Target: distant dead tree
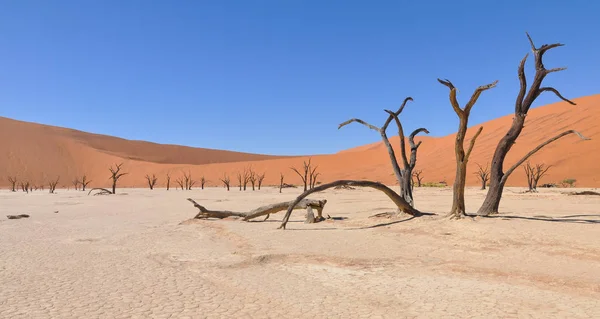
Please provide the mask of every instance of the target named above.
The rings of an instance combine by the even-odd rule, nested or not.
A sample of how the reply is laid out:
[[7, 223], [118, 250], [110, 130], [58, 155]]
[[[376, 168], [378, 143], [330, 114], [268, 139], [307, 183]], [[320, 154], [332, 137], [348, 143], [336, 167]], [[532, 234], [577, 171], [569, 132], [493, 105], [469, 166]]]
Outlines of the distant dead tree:
[[486, 164], [485, 168], [480, 165], [481, 164], [476, 163], [478, 167], [478, 171], [474, 173], [476, 174], [478, 179], [482, 184], [481, 190], [485, 190], [490, 177], [489, 164]]
[[75, 179], [71, 181], [71, 182], [74, 187], [74, 188], [76, 191], [79, 190], [79, 186], [80, 182], [76, 177]]
[[181, 189], [181, 190], [185, 190], [184, 186], [184, 182], [183, 178], [179, 177], [181, 178], [177, 178], [176, 181], [177, 185], [178, 184]]
[[317, 170], [318, 166], [315, 166], [315, 167], [311, 169], [309, 177], [309, 185], [310, 189], [314, 188], [317, 183], [317, 179], [320, 174]]
[[203, 175], [200, 179], [201, 189], [203, 190], [205, 186], [206, 182], [207, 184], [207, 180]]
[[115, 164], [114, 168], [111, 166], [109, 169], [111, 173], [111, 177], [108, 179], [112, 179], [112, 194], [116, 194], [116, 186], [119, 179], [123, 176], [129, 174], [127, 173], [122, 173], [121, 171], [123, 163], [119, 163], [121, 164]]
[[252, 187], [252, 190], [255, 191], [255, 185], [257, 180], [257, 176], [256, 172], [255, 172], [251, 170], [248, 175], [249, 181]]
[[186, 173], [188, 174], [184, 173], [184, 176], [185, 190], [192, 190], [192, 188], [195, 184], [196, 182], [197, 181], [193, 180], [191, 172]]
[[8, 176], [8, 180], [11, 185], [11, 190], [12, 192], [16, 192], [17, 177]]
[[422, 187], [423, 174], [421, 173], [424, 171], [420, 170], [417, 170], [413, 172], [413, 178], [416, 179], [417, 183], [417, 187]]
[[258, 190], [260, 190], [265, 177], [265, 173], [264, 173], [257, 175]]
[[243, 175], [241, 174], [243, 173], [237, 172], [237, 179], [239, 186], [239, 191], [242, 191], [243, 179]]
[[534, 166], [531, 165], [529, 161], [523, 166], [525, 171], [527, 179], [528, 185], [528, 192], [537, 192], [537, 185], [539, 181], [547, 172], [552, 166], [551, 165], [547, 166], [544, 164], [537, 164]]
[[531, 156], [547, 145], [569, 134], [574, 134], [585, 140], [589, 139], [574, 130], [567, 130], [549, 139], [537, 146], [514, 164], [508, 170], [504, 171], [504, 162], [507, 155], [521, 133], [525, 124], [525, 120], [528, 112], [531, 106], [540, 95], [545, 92], [549, 92], [553, 93], [560, 99], [572, 105], [576, 104], [562, 96], [559, 91], [552, 87], [541, 87], [543, 81], [546, 76], [551, 73], [565, 70], [566, 68], [560, 68], [546, 69], [542, 61], [544, 53], [551, 49], [562, 46], [564, 44], [557, 43], [548, 45], [546, 44], [536, 48], [531, 37], [527, 34], [528, 39], [535, 58], [535, 73], [533, 81], [528, 91], [524, 68], [528, 54], [521, 60], [518, 70], [518, 75], [520, 82], [520, 89], [515, 104], [515, 110], [512, 124], [507, 132], [498, 143], [493, 156], [491, 169], [489, 190], [483, 203], [476, 214], [485, 216], [498, 213], [499, 205], [505, 184], [509, 176]]
[[227, 190], [228, 192], [230, 189], [230, 177], [226, 174], [224, 174], [224, 175], [220, 180], [223, 182], [224, 186]]
[[280, 173], [280, 183], [279, 192], [282, 193], [282, 189], [284, 185], [284, 174], [282, 173]]
[[305, 160], [303, 163], [302, 172], [301, 172], [297, 169], [293, 167], [291, 167], [291, 168], [301, 179], [304, 185], [304, 191], [307, 191], [311, 185], [310, 184], [311, 181], [308, 179], [313, 177], [311, 173], [312, 173], [312, 169], [311, 158], [309, 158], [307, 163]]
[[84, 174], [79, 182], [80, 186], [81, 184], [82, 191], [85, 191], [87, 186], [91, 183], [91, 180], [88, 180], [86, 174], [85, 176]]
[[449, 88], [450, 92], [449, 96], [451, 105], [459, 119], [459, 127], [456, 134], [455, 143], [456, 175], [453, 187], [453, 203], [452, 208], [448, 216], [454, 219], [459, 219], [466, 216], [465, 197], [465, 192], [467, 168], [468, 161], [475, 144], [477, 138], [481, 133], [484, 127], [480, 127], [470, 141], [469, 147], [465, 153], [464, 142], [466, 135], [470, 111], [477, 101], [482, 92], [495, 87], [499, 81], [478, 87], [472, 95], [470, 99], [462, 109], [457, 99], [457, 90], [450, 80], [444, 80], [438, 79], [439, 82]]
[[58, 185], [60, 177], [56, 177], [58, 178], [55, 180], [53, 180], [48, 183], [49, 187], [49, 192], [50, 194], [54, 194], [57, 185]]
[[250, 167], [248, 168], [244, 168], [243, 175], [243, 190], [245, 191], [247, 190], [247, 186], [250, 181], [251, 176], [252, 172], [252, 168]]
[[156, 185], [157, 180], [158, 180], [155, 174], [154, 174], [151, 176], [147, 174], [145, 177], [147, 181], [148, 185], [151, 191], [152, 190], [153, 190], [155, 185]]
[[29, 193], [30, 182], [26, 181], [23, 181], [19, 183], [19, 185], [23, 192]]
[[[385, 110], [389, 115], [384, 124], [381, 128], [377, 127], [357, 118], [353, 118], [340, 124], [338, 128], [339, 129], [351, 123], [356, 122], [380, 133], [382, 140], [388, 151], [393, 170], [401, 189], [400, 196], [412, 207], [414, 203], [411, 184], [412, 172], [416, 164], [417, 151], [422, 142], [414, 144], [414, 137], [421, 132], [428, 134], [428, 130], [424, 128], [419, 128], [415, 130], [409, 135], [410, 155], [410, 161], [407, 155], [405, 142], [405, 137], [402, 125], [399, 119], [399, 117], [407, 102], [414, 100], [408, 96], [403, 102], [399, 109], [395, 113], [389, 110]], [[403, 169], [400, 168], [393, 148], [389, 141], [386, 131], [392, 120], [395, 120], [398, 128], [398, 133], [400, 140], [400, 153], [403, 163]]]
[[170, 173], [167, 173], [166, 176], [166, 190], [168, 191], [170, 188], [170, 184], [171, 178]]

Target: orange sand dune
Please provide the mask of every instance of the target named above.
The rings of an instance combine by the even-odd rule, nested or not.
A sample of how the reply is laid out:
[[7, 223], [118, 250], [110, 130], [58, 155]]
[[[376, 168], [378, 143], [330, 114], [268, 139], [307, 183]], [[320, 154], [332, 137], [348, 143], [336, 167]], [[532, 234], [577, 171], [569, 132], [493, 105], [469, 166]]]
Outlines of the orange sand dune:
[[[62, 185], [70, 185], [70, 181], [82, 174], [87, 174], [93, 181], [91, 185], [97, 187], [108, 185], [108, 168], [111, 164], [124, 162], [124, 170], [128, 172], [120, 184], [124, 187], [145, 186], [145, 174], [156, 174], [159, 178], [159, 184], [164, 186], [166, 174], [170, 172], [174, 180], [187, 170], [197, 179], [203, 175], [210, 181], [209, 185], [216, 185], [224, 174], [228, 174], [233, 181], [237, 172], [250, 165], [257, 171], [266, 173], [265, 184], [278, 184], [281, 171], [285, 174], [286, 182], [300, 184], [300, 179], [290, 170], [291, 166], [299, 167], [307, 157], [281, 157], [214, 150], [127, 140], [55, 127], [18, 121], [0, 117], [0, 151], [1, 185], [7, 186], [7, 175], [15, 175], [39, 184], [60, 175]], [[600, 107], [600, 94], [576, 99], [576, 106], [561, 102], [531, 110], [523, 132], [507, 158], [507, 164], [512, 164], [531, 149], [551, 136], [567, 129], [576, 129], [592, 140], [583, 141], [571, 134], [548, 146], [532, 157], [531, 161], [554, 166], [541, 182], [558, 182], [566, 178], [576, 178], [578, 186], [600, 187]], [[377, 180], [389, 184], [395, 183], [385, 148], [380, 142], [329, 155], [312, 156], [313, 162], [319, 165], [320, 179], [324, 182], [345, 178]], [[453, 182], [455, 165], [453, 148], [454, 134], [442, 137], [419, 137], [423, 142], [418, 155], [417, 169], [422, 169], [425, 181], [436, 182], [440, 181]], [[489, 162], [498, 141], [507, 130], [512, 119], [510, 115], [481, 124], [484, 129], [476, 144], [469, 164], [468, 185], [478, 185], [475, 173], [477, 163], [484, 165]], [[520, 168], [509, 178], [508, 185], [514, 186], [525, 185], [524, 171]], [[477, 127], [473, 127], [468, 131], [467, 140], [471, 137]], [[398, 137], [392, 137], [391, 143], [398, 146]], [[364, 134], [376, 134], [366, 129]]]

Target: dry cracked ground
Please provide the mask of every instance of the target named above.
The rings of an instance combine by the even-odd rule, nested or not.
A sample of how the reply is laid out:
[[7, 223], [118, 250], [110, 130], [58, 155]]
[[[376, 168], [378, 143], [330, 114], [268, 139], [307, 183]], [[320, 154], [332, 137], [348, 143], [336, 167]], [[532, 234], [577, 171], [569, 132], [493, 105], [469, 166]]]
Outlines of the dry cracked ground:
[[[600, 196], [567, 196], [560, 190], [545, 190], [538, 194], [522, 194], [520, 189], [508, 189], [501, 207], [503, 214], [496, 218], [479, 218], [450, 221], [441, 216], [450, 206], [452, 190], [421, 188], [415, 190], [416, 207], [439, 215], [413, 219], [397, 217], [389, 219], [369, 216], [394, 210], [391, 204], [382, 194], [369, 190], [333, 190], [310, 197], [328, 200], [325, 214], [336, 218], [317, 224], [303, 224], [303, 212], [297, 210], [286, 231], [277, 229], [282, 213], [265, 222], [244, 222], [237, 220], [189, 220], [197, 211], [185, 198], [191, 197], [207, 207], [242, 211], [270, 203], [292, 199], [299, 191], [291, 189], [281, 194], [271, 188], [253, 192], [226, 191], [220, 187], [204, 190], [180, 191], [123, 189], [121, 194], [106, 196], [89, 196], [83, 192], [59, 190], [53, 195], [43, 191], [30, 194], [2, 192], [0, 196], [0, 318], [600, 318]], [[472, 212], [483, 200], [483, 191], [468, 189], [467, 208]], [[29, 214], [31, 218], [7, 220], [5, 214]]]

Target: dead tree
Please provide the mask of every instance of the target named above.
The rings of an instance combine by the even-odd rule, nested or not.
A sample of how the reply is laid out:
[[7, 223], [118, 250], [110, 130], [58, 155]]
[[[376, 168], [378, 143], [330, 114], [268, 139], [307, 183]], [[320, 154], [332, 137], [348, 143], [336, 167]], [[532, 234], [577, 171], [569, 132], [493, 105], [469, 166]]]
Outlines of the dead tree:
[[167, 173], [166, 176], [166, 190], [168, 191], [170, 188], [170, 184], [171, 178], [170, 173]]
[[318, 166], [315, 166], [315, 167], [311, 169], [309, 177], [309, 185], [310, 189], [314, 188], [317, 182], [317, 179], [320, 174], [317, 170]]
[[251, 167], [249, 168], [245, 168], [243, 172], [243, 190], [245, 191], [247, 190], [247, 186], [250, 181], [252, 171]]
[[71, 182], [74, 187], [74, 188], [76, 191], [79, 190], [79, 186], [80, 182], [77, 178], [71, 181]]
[[423, 174], [421, 173], [424, 171], [420, 170], [417, 170], [413, 172], [413, 178], [417, 180], [417, 187], [422, 187]]
[[242, 191], [243, 177], [242, 173], [238, 172], [237, 174], [237, 178], [239, 186], [239, 191]]
[[152, 176], [149, 176], [148, 173], [145, 177], [147, 181], [148, 185], [151, 191], [152, 189], [153, 191], [155, 184], [156, 186], [157, 178], [154, 173]]
[[29, 193], [30, 182], [26, 181], [27, 182], [20, 182], [20, 188], [21, 188], [23, 192]]
[[459, 126], [455, 140], [455, 152], [456, 166], [455, 179], [453, 187], [453, 203], [452, 208], [448, 216], [452, 218], [459, 219], [466, 215], [465, 201], [464, 196], [466, 182], [467, 166], [470, 155], [474, 147], [477, 138], [481, 133], [484, 127], [480, 127], [470, 141], [469, 147], [465, 153], [464, 142], [466, 135], [470, 111], [477, 101], [482, 92], [495, 87], [498, 81], [478, 87], [472, 95], [470, 99], [462, 109], [457, 100], [457, 90], [453, 84], [448, 80], [437, 79], [440, 83], [446, 86], [450, 89], [450, 103], [459, 119]]
[[184, 180], [185, 190], [191, 190], [193, 186], [194, 186], [196, 182], [192, 177], [191, 172], [186, 173], [188, 174], [184, 173]]
[[485, 190], [490, 177], [489, 164], [488, 165], [487, 163], [485, 168], [480, 165], [481, 164], [476, 163], [478, 167], [478, 171], [474, 173], [477, 175], [478, 180], [482, 183], [481, 190]]
[[[384, 110], [388, 113], [388, 117], [381, 128], [372, 125], [360, 119], [354, 118], [341, 123], [338, 128], [339, 129], [348, 124], [355, 122], [365, 126], [380, 133], [382, 140], [388, 151], [393, 170], [401, 189], [400, 195], [411, 207], [415, 205], [412, 195], [411, 178], [412, 180], [412, 171], [416, 163], [416, 157], [418, 148], [422, 143], [414, 144], [414, 137], [421, 132], [428, 134], [428, 130], [424, 128], [418, 128], [409, 135], [410, 153], [410, 162], [406, 154], [405, 135], [399, 117], [407, 102], [414, 100], [408, 96], [403, 102], [399, 109], [395, 112]], [[394, 119], [398, 127], [398, 133], [400, 140], [400, 153], [403, 163], [403, 169], [401, 169], [396, 158], [395, 151], [390, 143], [386, 133], [388, 126]]]
[[109, 169], [111, 173], [111, 177], [108, 179], [112, 179], [112, 194], [116, 194], [116, 186], [119, 179], [123, 176], [129, 174], [127, 173], [121, 173], [121, 170], [123, 163], [119, 163], [121, 164], [115, 164], [114, 168], [111, 166]]
[[521, 133], [524, 126], [527, 114], [531, 106], [540, 95], [545, 92], [549, 92], [553, 93], [560, 99], [574, 106], [575, 103], [562, 96], [559, 91], [552, 87], [541, 87], [543, 81], [546, 76], [551, 73], [565, 70], [566, 68], [560, 68], [546, 69], [543, 63], [543, 55], [549, 50], [564, 45], [559, 43], [546, 45], [536, 48], [531, 37], [527, 34], [528, 39], [532, 50], [534, 54], [535, 64], [535, 73], [533, 81], [528, 91], [524, 68], [528, 54], [521, 60], [518, 70], [518, 75], [520, 82], [520, 89], [515, 104], [515, 109], [513, 121], [508, 131], [502, 138], [497, 145], [492, 160], [489, 189], [485, 199], [478, 211], [477, 214], [485, 216], [498, 213], [499, 205], [505, 184], [509, 176], [530, 157], [545, 146], [569, 134], [574, 134], [585, 140], [588, 139], [575, 130], [568, 130], [552, 137], [539, 145], [510, 167], [504, 172], [504, 162], [507, 155]]
[[259, 174], [257, 178], [258, 188], [258, 190], [260, 190], [265, 177], [265, 173], [261, 173], [263, 174]]
[[284, 185], [284, 174], [282, 173], [280, 173], [280, 183], [279, 192], [282, 193], [282, 189]]
[[86, 174], [85, 176], [84, 174], [79, 182], [80, 186], [81, 184], [82, 191], [85, 191], [87, 186], [91, 183], [91, 180], [88, 180]]
[[399, 210], [413, 216], [421, 216], [422, 214], [420, 211], [414, 208], [399, 195], [391, 189], [380, 183], [371, 181], [355, 180], [340, 180], [321, 185], [304, 192], [291, 202], [279, 228], [281, 229], [285, 229], [286, 225], [295, 206], [310, 194], [323, 191], [334, 187], [344, 185], [362, 187], [369, 187], [381, 191], [391, 199]]
[[206, 178], [203, 175], [200, 179], [201, 189], [203, 190], [205, 186], [205, 185], [207, 182]]
[[551, 165], [547, 166], [544, 164], [537, 164], [534, 166], [531, 165], [529, 161], [523, 166], [527, 177], [528, 187], [528, 192], [537, 192], [537, 185], [539, 181], [547, 172], [552, 166]]
[[252, 187], [252, 190], [255, 191], [255, 186], [257, 179], [257, 174], [253, 171], [251, 170], [248, 175], [248, 178], [250, 183]]
[[227, 190], [228, 192], [230, 189], [230, 177], [226, 174], [224, 174], [223, 178], [219, 179], [223, 182], [224, 186]]
[[[292, 203], [292, 201], [277, 203], [259, 207], [248, 212], [236, 212], [221, 210], [210, 210], [190, 198], [186, 199], [191, 202], [199, 211], [197, 215], [195, 215], [194, 219], [199, 219], [216, 218], [221, 219], [234, 216], [237, 217], [242, 217], [245, 222], [255, 218], [267, 215], [266, 220], [270, 214], [274, 214], [281, 211], [288, 209]], [[308, 213], [307, 216], [307, 222], [313, 223], [313, 222], [325, 220], [322, 215], [323, 209], [328, 200], [322, 200], [304, 199], [292, 206], [292, 210], [297, 209], [306, 209]], [[314, 207], [318, 212], [318, 216], [315, 218], [311, 211]]]
[[9, 176], [8, 179], [8, 180], [11, 185], [11, 190], [12, 192], [16, 192], [17, 177], [13, 177]]
[[309, 175], [312, 171], [311, 166], [311, 158], [309, 158], [307, 163], [305, 160], [303, 163], [302, 173], [297, 169], [293, 167], [291, 169], [298, 175], [299, 175], [304, 185], [304, 192], [305, 190], [306, 192], [310, 185], [309, 182]]
[[184, 182], [183, 178], [179, 177], [181, 178], [177, 178], [176, 181], [177, 185], [178, 184], [181, 189], [181, 190], [185, 190], [184, 186]]
[[48, 184], [49, 186], [49, 192], [50, 194], [54, 194], [56, 187], [59, 182], [59, 177], [56, 178], [58, 179], [49, 182]]

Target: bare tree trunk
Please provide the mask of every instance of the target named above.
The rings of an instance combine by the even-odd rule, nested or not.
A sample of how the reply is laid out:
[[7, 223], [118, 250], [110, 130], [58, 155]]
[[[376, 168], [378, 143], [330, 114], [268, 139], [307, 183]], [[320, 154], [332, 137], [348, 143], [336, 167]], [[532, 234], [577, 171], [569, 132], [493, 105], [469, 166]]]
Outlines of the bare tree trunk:
[[[510, 175], [514, 170], [514, 166], [505, 172], [503, 172], [504, 162], [508, 153], [521, 133], [525, 123], [525, 119], [531, 106], [538, 96], [544, 92], [552, 92], [562, 100], [574, 105], [576, 104], [565, 98], [555, 89], [551, 87], [541, 87], [543, 80], [548, 74], [564, 70], [565, 68], [546, 69], [542, 61], [544, 53], [553, 48], [563, 46], [559, 43], [546, 45], [536, 48], [529, 34], [527, 34], [535, 60], [535, 73], [533, 82], [528, 91], [524, 67], [528, 54], [522, 59], [518, 69], [518, 75], [520, 82], [520, 89], [515, 104], [515, 110], [512, 124], [507, 133], [500, 141], [495, 150], [492, 161], [491, 174], [489, 190], [483, 203], [476, 214], [485, 216], [498, 213], [499, 206], [503, 190], [507, 180]], [[530, 156], [546, 145], [567, 134], [576, 133], [582, 138], [581, 134], [571, 130], [563, 133], [543, 143], [519, 161], [517, 167]]]
[[283, 173], [280, 173], [280, 183], [279, 192], [282, 193], [282, 189], [284, 184], [284, 177]]

